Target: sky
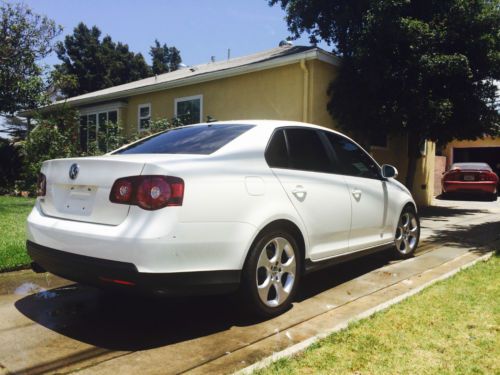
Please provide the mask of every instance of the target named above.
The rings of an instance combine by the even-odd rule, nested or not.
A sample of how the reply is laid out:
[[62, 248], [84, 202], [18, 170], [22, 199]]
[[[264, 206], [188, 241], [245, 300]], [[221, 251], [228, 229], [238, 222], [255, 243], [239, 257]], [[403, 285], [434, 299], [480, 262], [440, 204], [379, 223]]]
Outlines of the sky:
[[[286, 13], [278, 6], [269, 7], [267, 0], [162, 0], [98, 0], [25, 0], [24, 2], [35, 12], [49, 17], [64, 28], [59, 40], [72, 33], [73, 29], [80, 21], [90, 26], [97, 25], [104, 35], [108, 34], [116, 41], [127, 43], [132, 52], [141, 52], [150, 64], [149, 48], [157, 38], [161, 43], [179, 48], [184, 64], [193, 65], [209, 62], [212, 55], [216, 60], [227, 59], [227, 49], [231, 49], [231, 57], [242, 56], [278, 46], [280, 41], [290, 35], [284, 18]], [[45, 63], [52, 65], [59, 62], [54, 54], [45, 59]], [[309, 45], [308, 37], [304, 36], [294, 44], [299, 45]], [[325, 43], [319, 46], [331, 50]]]
[[[153, 44], [155, 39], [179, 49], [184, 64], [193, 65], [209, 62], [212, 55], [217, 60], [227, 59], [228, 48], [232, 57], [238, 57], [276, 47], [280, 41], [291, 35], [287, 28], [284, 10], [279, 6], [270, 7], [267, 0], [141, 0], [23, 0], [5, 0], [12, 3], [25, 3], [36, 13], [47, 16], [63, 27], [63, 31], [57, 39], [63, 41], [65, 35], [71, 34], [79, 22], [83, 22], [89, 27], [95, 25], [101, 30], [102, 36], [110, 35], [114, 41], [128, 44], [131, 51], [142, 53], [148, 63], [152, 63], [148, 50]], [[53, 52], [40, 63], [48, 68], [60, 62]], [[308, 35], [294, 41], [294, 45], [310, 45]], [[0, 117], [0, 136], [6, 136], [2, 131], [4, 121]], [[328, 45], [321, 43], [319, 47], [332, 51]]]

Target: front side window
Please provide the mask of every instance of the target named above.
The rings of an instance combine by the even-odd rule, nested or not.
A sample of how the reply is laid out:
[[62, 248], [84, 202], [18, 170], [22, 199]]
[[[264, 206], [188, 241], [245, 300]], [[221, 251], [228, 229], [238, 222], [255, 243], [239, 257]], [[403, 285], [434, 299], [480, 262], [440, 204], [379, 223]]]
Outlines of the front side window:
[[175, 99], [175, 115], [183, 124], [187, 125], [199, 123], [202, 121], [202, 114], [203, 98], [201, 94], [196, 96], [180, 98]]
[[372, 158], [358, 146], [346, 138], [336, 134], [328, 132], [325, 133], [335, 152], [337, 157], [340, 170], [344, 174], [357, 177], [372, 178], [380, 178], [380, 173], [379, 168]]
[[223, 125], [204, 125], [178, 128], [172, 129], [144, 139], [125, 148], [115, 151], [114, 154], [145, 154], [149, 153], [154, 154], [210, 154], [216, 151], [253, 127], [253, 125], [225, 124]]

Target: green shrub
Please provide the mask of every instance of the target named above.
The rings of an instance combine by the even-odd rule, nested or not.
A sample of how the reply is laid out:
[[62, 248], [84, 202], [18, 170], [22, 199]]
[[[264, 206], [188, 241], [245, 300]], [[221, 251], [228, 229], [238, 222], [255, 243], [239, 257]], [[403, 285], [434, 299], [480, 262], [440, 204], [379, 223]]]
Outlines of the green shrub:
[[24, 190], [32, 192], [36, 191], [36, 181], [42, 164], [45, 160], [63, 158], [78, 156], [78, 152], [72, 138], [70, 131], [61, 129], [56, 125], [49, 122], [42, 122], [33, 129], [28, 135], [23, 145], [24, 160], [23, 177], [23, 182], [20, 187]]
[[19, 148], [14, 145], [13, 143], [6, 139], [0, 138], [0, 194], [7, 194], [13, 191], [15, 187], [15, 183], [20, 177], [22, 169], [22, 157]]

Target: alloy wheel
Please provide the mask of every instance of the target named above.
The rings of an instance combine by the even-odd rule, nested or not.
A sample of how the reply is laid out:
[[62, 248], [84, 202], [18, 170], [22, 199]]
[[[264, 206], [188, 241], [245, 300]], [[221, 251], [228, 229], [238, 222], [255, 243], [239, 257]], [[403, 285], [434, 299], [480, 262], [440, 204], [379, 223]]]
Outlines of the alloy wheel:
[[260, 299], [266, 306], [273, 307], [279, 306], [285, 302], [293, 289], [297, 273], [297, 264], [294, 250], [290, 242], [286, 239], [282, 237], [277, 237], [272, 239], [261, 249], [256, 268], [256, 282], [258, 294]]
[[415, 248], [418, 242], [420, 228], [418, 222], [416, 215], [410, 211], [406, 211], [402, 213], [402, 214], [398, 223], [398, 226], [396, 230], [395, 242], [397, 250], [402, 254], [408, 254], [412, 252]]

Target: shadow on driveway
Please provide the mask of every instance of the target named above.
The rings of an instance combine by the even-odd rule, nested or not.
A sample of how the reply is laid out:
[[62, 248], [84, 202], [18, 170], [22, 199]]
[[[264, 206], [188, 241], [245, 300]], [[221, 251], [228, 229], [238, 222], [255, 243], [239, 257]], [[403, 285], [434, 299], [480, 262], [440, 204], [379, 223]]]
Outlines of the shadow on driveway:
[[[179, 298], [169, 297], [159, 298], [134, 295], [123, 295], [74, 284], [66, 287], [57, 288], [24, 297], [15, 303], [16, 308], [31, 320], [63, 335], [79, 341], [110, 350], [131, 351], [144, 350], [172, 344], [202, 337], [229, 329], [234, 326], [245, 327], [263, 322], [254, 316], [237, 295], [208, 296]], [[295, 301], [303, 301], [331, 288], [388, 264], [394, 259], [389, 251], [376, 254], [324, 269], [304, 277]]]
[[443, 244], [466, 247], [475, 247], [479, 251], [485, 251], [498, 250], [494, 247], [500, 246], [500, 221], [492, 221], [484, 223], [471, 226], [472, 225], [456, 225], [451, 229], [442, 229], [427, 238], [426, 242], [435, 242]]
[[485, 209], [461, 208], [454, 207], [436, 206], [426, 206], [428, 207], [423, 207], [418, 210], [419, 215], [421, 219], [431, 219], [442, 218], [444, 220], [448, 218], [461, 216], [468, 215], [466, 216], [481, 214], [488, 214], [491, 212]]

